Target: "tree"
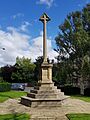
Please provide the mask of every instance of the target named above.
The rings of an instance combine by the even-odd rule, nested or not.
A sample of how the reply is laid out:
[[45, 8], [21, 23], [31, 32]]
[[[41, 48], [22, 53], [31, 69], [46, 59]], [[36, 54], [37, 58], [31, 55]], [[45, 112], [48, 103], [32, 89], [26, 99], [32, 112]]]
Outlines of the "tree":
[[21, 58], [17, 57], [16, 60], [15, 68], [16, 68], [14, 72], [12, 74], [12, 78], [13, 82], [34, 82], [33, 78], [34, 74], [35, 64], [34, 64], [30, 61], [32, 60], [24, 57]]
[[43, 56], [39, 56], [36, 60], [36, 62], [34, 64], [36, 65], [34, 73], [34, 79], [37, 81], [41, 80], [41, 65], [43, 61]]
[[3, 80], [1, 68], [0, 69], [0, 82], [3, 82]]
[[7, 66], [1, 67], [1, 73], [0, 71], [1, 76], [3, 79], [3, 81], [8, 82], [12, 82], [11, 76], [13, 71], [15, 71], [15, 67], [10, 65], [5, 65]]
[[[59, 26], [60, 31], [57, 37], [55, 38], [57, 47], [55, 50], [59, 53], [57, 58], [61, 65], [62, 64], [63, 66], [63, 63], [67, 65], [62, 67], [64, 67], [68, 70], [70, 70], [71, 71], [66, 73], [66, 79], [68, 79], [68, 76], [70, 80], [76, 78], [74, 79], [79, 79], [80, 83], [81, 93], [82, 95], [84, 92], [84, 80], [88, 80], [86, 79], [90, 78], [90, 5], [88, 4], [82, 11], [78, 11], [70, 13], [65, 20], [63, 24]], [[63, 70], [64, 68], [61, 68], [61, 72]], [[64, 71], [65, 73], [65, 70]]]

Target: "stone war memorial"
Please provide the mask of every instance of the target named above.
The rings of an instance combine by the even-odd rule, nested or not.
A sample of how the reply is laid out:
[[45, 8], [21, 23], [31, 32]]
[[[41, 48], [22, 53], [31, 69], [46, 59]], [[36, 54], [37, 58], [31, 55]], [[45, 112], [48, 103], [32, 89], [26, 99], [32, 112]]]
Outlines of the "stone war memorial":
[[27, 93], [27, 96], [22, 96], [21, 99], [21, 104], [31, 107], [38, 107], [42, 106], [43, 108], [43, 106], [48, 107], [56, 107], [61, 106], [61, 105], [68, 97], [64, 95], [63, 91], [62, 93], [60, 89], [57, 89], [56, 85], [55, 87], [53, 82], [52, 79], [52, 69], [53, 65], [47, 62], [47, 38], [46, 38], [47, 36], [46, 25], [49, 20], [50, 22], [50, 18], [49, 17], [45, 12], [40, 18], [39, 20], [43, 23], [43, 63], [41, 65], [41, 80], [39, 80], [40, 82], [37, 87], [36, 85], [33, 90], [30, 90], [30, 93]]

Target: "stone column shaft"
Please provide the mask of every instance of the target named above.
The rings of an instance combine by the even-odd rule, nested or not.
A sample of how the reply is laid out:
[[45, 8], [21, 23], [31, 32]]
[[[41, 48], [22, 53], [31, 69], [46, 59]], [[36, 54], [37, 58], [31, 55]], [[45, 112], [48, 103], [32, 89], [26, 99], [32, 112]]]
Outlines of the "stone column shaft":
[[43, 62], [47, 62], [47, 43], [46, 38], [47, 40], [46, 35], [47, 37], [46, 28], [46, 22], [48, 21], [44, 20], [43, 25], [43, 60], [44, 58]]
[[49, 17], [45, 12], [40, 18], [39, 20], [43, 23], [43, 63], [47, 63], [47, 40], [46, 35], [47, 37], [46, 29], [46, 25], [49, 20], [50, 22], [50, 18]]

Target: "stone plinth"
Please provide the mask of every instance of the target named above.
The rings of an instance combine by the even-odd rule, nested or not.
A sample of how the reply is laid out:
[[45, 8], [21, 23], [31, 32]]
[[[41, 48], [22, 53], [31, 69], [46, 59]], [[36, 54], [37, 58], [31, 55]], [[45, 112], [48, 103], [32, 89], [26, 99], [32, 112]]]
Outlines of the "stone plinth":
[[41, 83], [52, 83], [52, 69], [53, 65], [52, 64], [48, 64], [46, 61], [46, 63], [42, 63], [41, 68], [41, 78], [42, 76], [41, 80], [42, 79]]
[[53, 66], [52, 64], [44, 63], [41, 65], [41, 72], [42, 76], [41, 74], [42, 78], [41, 82], [40, 84], [39, 82], [40, 86], [34, 87], [34, 90], [31, 90], [30, 93], [27, 94], [27, 97], [21, 97], [21, 103], [28, 106], [33, 107], [43, 107], [41, 106], [46, 107], [44, 106], [49, 107], [51, 106], [52, 107], [56, 107], [61, 106], [62, 102], [63, 101], [67, 98], [69, 97], [65, 96], [63, 92], [62, 93], [60, 89], [57, 89], [57, 88], [52, 81], [52, 66]]

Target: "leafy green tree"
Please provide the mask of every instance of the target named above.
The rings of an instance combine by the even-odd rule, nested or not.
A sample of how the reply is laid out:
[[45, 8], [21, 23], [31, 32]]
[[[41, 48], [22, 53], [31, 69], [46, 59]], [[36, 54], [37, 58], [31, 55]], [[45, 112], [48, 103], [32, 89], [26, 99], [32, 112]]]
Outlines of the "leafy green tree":
[[33, 82], [33, 80], [34, 74], [35, 64], [30, 61], [32, 60], [24, 57], [21, 58], [17, 57], [16, 60], [15, 68], [16, 68], [14, 72], [12, 74], [12, 78], [13, 82]]
[[1, 67], [1, 71], [0, 74], [1, 78], [3, 81], [12, 83], [12, 81], [11, 76], [13, 71], [15, 71], [15, 67], [10, 65], [5, 65], [7, 66]]
[[43, 61], [43, 57], [41, 56], [39, 56], [36, 60], [36, 62], [34, 64], [36, 65], [34, 73], [34, 78], [36, 81], [41, 80], [41, 65]]
[[[84, 80], [88, 80], [86, 79], [90, 78], [90, 5], [88, 4], [82, 11], [78, 11], [70, 13], [65, 20], [63, 24], [59, 26], [60, 31], [58, 35], [55, 39], [56, 41], [57, 49], [54, 49], [59, 53], [57, 59], [63, 66], [61, 69], [59, 69], [65, 73], [63, 73], [66, 77], [66, 79], [75, 80], [74, 79], [74, 78], [79, 79], [81, 90], [81, 94], [85, 93], [84, 92]], [[60, 76], [62, 76], [62, 73], [60, 73]], [[63, 63], [67, 65], [64, 66]], [[65, 78], [62, 77], [62, 79], [65, 79]], [[67, 73], [64, 71], [68, 71]], [[64, 69], [63, 67], [64, 67], [66, 68]]]
[[0, 69], [0, 82], [3, 82], [3, 80], [1, 68]]

